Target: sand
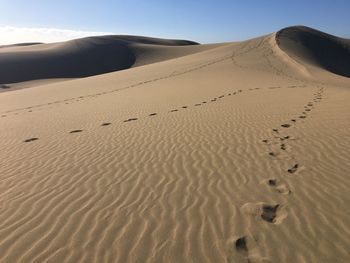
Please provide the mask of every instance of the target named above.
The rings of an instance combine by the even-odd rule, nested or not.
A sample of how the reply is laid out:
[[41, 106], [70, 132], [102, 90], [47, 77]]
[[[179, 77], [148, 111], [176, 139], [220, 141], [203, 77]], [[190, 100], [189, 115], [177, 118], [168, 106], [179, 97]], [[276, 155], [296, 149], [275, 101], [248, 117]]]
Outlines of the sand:
[[[349, 262], [350, 230], [350, 149], [350, 80], [346, 76], [349, 63], [343, 67], [309, 52], [319, 41], [309, 41], [305, 35], [317, 36], [333, 43], [342, 43], [344, 57], [348, 56], [347, 42], [307, 28], [294, 27], [247, 41], [214, 45], [160, 46], [143, 46], [141, 50], [152, 50], [148, 53], [133, 51], [137, 66], [111, 73], [35, 86], [0, 93], [0, 136], [2, 144], [0, 174], [0, 262], [282, 262]], [[298, 43], [308, 41], [302, 48]], [[304, 40], [298, 39], [300, 33]]]

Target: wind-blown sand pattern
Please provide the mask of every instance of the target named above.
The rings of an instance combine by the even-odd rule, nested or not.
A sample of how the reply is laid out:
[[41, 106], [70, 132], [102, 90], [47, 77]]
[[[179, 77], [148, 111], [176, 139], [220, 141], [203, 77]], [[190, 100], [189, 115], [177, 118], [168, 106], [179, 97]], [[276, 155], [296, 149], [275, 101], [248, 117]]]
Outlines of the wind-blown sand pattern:
[[[130, 49], [135, 60], [126, 70], [67, 81], [68, 75], [60, 76], [51, 72], [45, 77], [50, 83], [35, 85], [35, 79], [26, 78], [31, 87], [11, 91], [13, 84], [4, 82], [6, 92], [0, 93], [0, 134], [2, 144], [0, 174], [0, 262], [290, 262], [349, 262], [350, 230], [350, 174], [350, 108], [349, 53], [349, 42], [308, 28], [292, 27], [269, 35], [242, 42], [208, 45], [194, 45], [190, 42], [162, 42], [158, 45], [136, 44], [138, 50]], [[323, 41], [332, 42], [330, 56], [318, 53]], [[41, 48], [37, 44], [18, 48]], [[339, 53], [344, 60], [336, 64]]]

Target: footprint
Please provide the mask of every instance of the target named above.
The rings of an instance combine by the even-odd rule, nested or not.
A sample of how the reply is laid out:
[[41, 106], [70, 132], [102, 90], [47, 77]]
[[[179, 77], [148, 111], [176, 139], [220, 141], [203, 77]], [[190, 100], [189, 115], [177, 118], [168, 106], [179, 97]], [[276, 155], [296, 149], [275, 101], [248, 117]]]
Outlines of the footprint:
[[276, 179], [269, 179], [267, 182], [268, 185], [271, 186], [276, 186], [277, 182]]
[[242, 212], [253, 217], [256, 220], [262, 220], [269, 223], [274, 224], [280, 224], [286, 218], [287, 214], [285, 210], [281, 204], [268, 204], [260, 202], [260, 203], [253, 204], [255, 203], [247, 203], [242, 206], [241, 209]]
[[262, 181], [265, 183], [270, 187], [276, 191], [281, 194], [287, 195], [291, 193], [291, 192], [287, 186], [284, 183], [280, 183], [276, 180], [278, 179], [269, 179]]
[[123, 121], [125, 122], [136, 121], [138, 119], [136, 118], [130, 118], [126, 120]]
[[68, 133], [78, 133], [83, 131], [81, 130], [73, 130]]
[[277, 211], [279, 207], [279, 204], [275, 205], [266, 205], [268, 204], [264, 205], [263, 204], [262, 209], [261, 218], [267, 222], [271, 223], [275, 223], [277, 215]]
[[266, 139], [262, 140], [262, 142], [267, 143], [268, 141], [269, 140]]
[[291, 119], [292, 122], [296, 122], [296, 120], [295, 119]]
[[176, 109], [174, 109], [169, 112], [177, 112], [179, 110]]
[[25, 143], [30, 142], [37, 140], [39, 139], [35, 137], [31, 138], [30, 138], [23, 141], [23, 142], [27, 142]]
[[277, 133], [278, 133], [278, 129], [275, 128], [271, 130], [273, 131]]
[[154, 116], [158, 114], [156, 113], [153, 113], [149, 114], [149, 116]]
[[224, 95], [222, 95], [217, 98], [222, 98], [226, 96]]
[[193, 105], [195, 106], [201, 106], [201, 104], [199, 103], [197, 104]]
[[290, 136], [285, 136], [279, 139], [282, 140], [280, 141], [286, 140], [290, 138]]
[[281, 127], [288, 128], [292, 125], [289, 124], [282, 124]]
[[298, 170], [299, 166], [300, 165], [296, 164], [295, 165], [288, 169], [287, 171], [292, 174], [296, 172]]
[[111, 123], [102, 123], [101, 126], [107, 126], [111, 125]]
[[281, 144], [280, 147], [281, 150], [286, 150], [286, 145], [285, 144]]
[[247, 245], [247, 241], [245, 236], [243, 236], [241, 237], [237, 239], [236, 239], [235, 243], [235, 247], [238, 252], [247, 254], [248, 250]]
[[299, 115], [299, 118], [303, 118], [302, 119], [307, 117], [305, 115], [301, 115], [300, 117]]
[[182, 106], [183, 109], [189, 108], [186, 106]]

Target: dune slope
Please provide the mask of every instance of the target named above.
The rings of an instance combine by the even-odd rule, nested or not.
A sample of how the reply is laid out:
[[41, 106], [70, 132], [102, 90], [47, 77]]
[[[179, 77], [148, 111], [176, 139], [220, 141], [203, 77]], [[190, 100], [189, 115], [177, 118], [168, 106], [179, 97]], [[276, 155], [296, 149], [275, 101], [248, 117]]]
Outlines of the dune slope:
[[0, 49], [0, 84], [14, 83], [40, 79], [79, 78], [130, 68], [136, 61], [135, 53], [137, 53], [137, 48], [144, 45], [149, 46], [163, 46], [168, 47], [175, 46], [196, 45], [197, 43], [191, 41], [181, 40], [171, 40], [130, 36], [101, 36], [99, 37], [91, 37], [59, 43], [49, 44], [38, 44], [32, 43], [19, 45], [3, 46]]
[[97, 76], [40, 86], [0, 94], [0, 137], [2, 149], [0, 153], [0, 262], [52, 262], [56, 263], [87, 262], [198, 262], [259, 263], [263, 262], [312, 263], [349, 262], [350, 230], [349, 212], [350, 166], [350, 79], [325, 71], [309, 71], [310, 65], [293, 59], [280, 49], [273, 34], [242, 42], [227, 43], [185, 56]]
[[280, 48], [286, 52], [304, 63], [308, 63], [315, 66], [320, 67], [333, 73], [347, 77], [350, 77], [350, 40], [341, 38], [310, 28], [302, 26], [298, 26], [294, 27], [288, 27], [277, 32], [276, 37], [277, 42]]

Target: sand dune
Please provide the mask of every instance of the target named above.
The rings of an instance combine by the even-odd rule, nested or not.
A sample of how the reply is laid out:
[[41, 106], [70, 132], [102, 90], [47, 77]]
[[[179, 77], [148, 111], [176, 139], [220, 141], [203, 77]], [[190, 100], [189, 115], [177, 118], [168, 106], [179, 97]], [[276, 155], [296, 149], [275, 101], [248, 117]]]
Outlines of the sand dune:
[[[29, 81], [39, 79], [80, 78], [130, 68], [137, 62], [138, 65], [146, 63], [139, 59], [139, 52], [147, 58], [147, 50], [155, 46], [169, 49], [166, 59], [183, 55], [196, 51], [193, 49], [183, 53], [175, 52], [171, 52], [169, 47], [192, 45], [198, 44], [192, 41], [180, 40], [172, 40], [143, 37], [129, 36], [100, 36], [98, 37], [89, 37], [60, 43], [48, 44], [29, 43], [5, 46], [0, 46], [0, 83], [5, 84]], [[154, 52], [151, 52], [152, 60], [154, 62], [162, 60], [159, 56], [155, 56]]]
[[349, 79], [333, 73], [322, 64], [312, 63], [292, 45], [283, 48], [283, 42], [295, 37], [282, 31], [247, 41], [206, 46], [175, 47], [178, 55], [188, 48], [196, 52], [175, 58], [162, 46], [158, 49], [152, 45], [149, 54], [170, 59], [111, 73], [0, 93], [0, 137], [2, 144], [0, 174], [0, 262], [181, 262], [350, 262], [349, 179], [350, 162]]
[[300, 60], [304, 63], [308, 63], [313, 65], [343, 76], [350, 77], [350, 40], [339, 38], [307, 27], [300, 26], [296, 27], [290, 27], [279, 31], [276, 35], [276, 39], [279, 47], [290, 55]]

